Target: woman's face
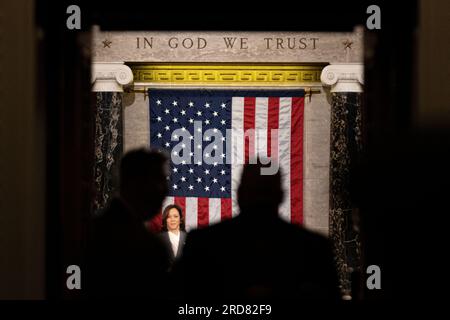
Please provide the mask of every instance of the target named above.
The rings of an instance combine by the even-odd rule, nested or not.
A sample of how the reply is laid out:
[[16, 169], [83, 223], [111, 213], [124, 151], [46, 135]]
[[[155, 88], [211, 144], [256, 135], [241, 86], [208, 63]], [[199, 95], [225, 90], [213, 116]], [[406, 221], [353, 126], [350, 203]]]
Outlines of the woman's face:
[[178, 211], [176, 208], [172, 208], [171, 210], [170, 208], [166, 221], [167, 227], [169, 231], [176, 231], [180, 229], [180, 216]]

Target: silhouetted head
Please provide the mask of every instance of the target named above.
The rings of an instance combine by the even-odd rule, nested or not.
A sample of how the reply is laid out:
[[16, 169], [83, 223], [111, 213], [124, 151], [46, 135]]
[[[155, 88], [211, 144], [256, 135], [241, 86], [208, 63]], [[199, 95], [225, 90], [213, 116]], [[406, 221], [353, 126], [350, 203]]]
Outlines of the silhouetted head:
[[261, 173], [263, 168], [268, 168], [270, 165], [264, 165], [258, 162], [257, 164], [245, 164], [243, 170], [240, 185], [237, 192], [238, 202], [241, 211], [247, 214], [278, 214], [278, 208], [283, 199], [283, 192], [281, 184], [281, 169], [278, 169], [275, 174], [265, 175]]
[[171, 230], [178, 224], [178, 230], [185, 231], [185, 224], [182, 212], [182, 208], [175, 204], [171, 204], [173, 205], [168, 205], [164, 210], [162, 216], [162, 231], [166, 231]]
[[120, 195], [140, 218], [144, 220], [150, 218], [158, 213], [162, 205], [162, 203], [168, 191], [167, 181], [168, 169], [168, 160], [166, 156], [161, 153], [144, 149], [139, 149], [126, 153], [121, 161], [120, 172]]

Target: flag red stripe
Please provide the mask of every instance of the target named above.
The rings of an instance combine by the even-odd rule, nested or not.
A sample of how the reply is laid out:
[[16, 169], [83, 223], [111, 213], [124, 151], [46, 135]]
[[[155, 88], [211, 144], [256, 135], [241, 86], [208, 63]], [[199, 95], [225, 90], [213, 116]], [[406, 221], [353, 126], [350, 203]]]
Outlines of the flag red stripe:
[[184, 216], [185, 216], [186, 206], [186, 198], [184, 197], [174, 197], [174, 204], [175, 204], [181, 207], [183, 215]]
[[292, 97], [291, 118], [291, 170], [290, 174], [291, 192], [291, 223], [295, 224], [299, 224], [303, 223], [303, 127], [304, 105], [304, 97]]
[[160, 232], [162, 228], [162, 211], [160, 211], [157, 215], [148, 221], [147, 222], [147, 227], [149, 231], [156, 233]]
[[228, 219], [232, 217], [232, 203], [231, 198], [221, 198], [221, 219], [222, 221]]
[[269, 97], [268, 104], [268, 112], [267, 131], [268, 129], [267, 136], [267, 156], [270, 157], [271, 155], [271, 140], [272, 142], [271, 135], [271, 130], [274, 129], [278, 129], [279, 119], [279, 98], [277, 97]]
[[175, 204], [181, 207], [182, 211], [183, 218], [186, 219], [186, 197], [174, 197], [174, 204]]
[[253, 134], [247, 137], [246, 132], [248, 135], [248, 129], [255, 129], [255, 111], [256, 97], [244, 97], [244, 134], [245, 156], [245, 163], [249, 163], [249, 156], [254, 156], [255, 152], [255, 135]]
[[197, 220], [198, 226], [199, 228], [204, 227], [209, 225], [209, 198], [198, 198], [198, 207], [197, 209], [198, 213]]

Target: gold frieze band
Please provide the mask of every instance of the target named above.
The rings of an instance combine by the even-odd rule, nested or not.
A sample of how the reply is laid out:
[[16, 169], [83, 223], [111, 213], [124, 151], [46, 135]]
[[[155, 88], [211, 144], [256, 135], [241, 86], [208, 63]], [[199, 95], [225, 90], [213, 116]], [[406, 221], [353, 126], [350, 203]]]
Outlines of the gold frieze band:
[[134, 78], [134, 82], [146, 83], [169, 84], [200, 85], [226, 85], [249, 86], [293, 86], [308, 83], [320, 83], [320, 77], [322, 70], [327, 64], [302, 65], [270, 64], [247, 64], [243, 65], [209, 64], [170, 64], [126, 63], [132, 70]]

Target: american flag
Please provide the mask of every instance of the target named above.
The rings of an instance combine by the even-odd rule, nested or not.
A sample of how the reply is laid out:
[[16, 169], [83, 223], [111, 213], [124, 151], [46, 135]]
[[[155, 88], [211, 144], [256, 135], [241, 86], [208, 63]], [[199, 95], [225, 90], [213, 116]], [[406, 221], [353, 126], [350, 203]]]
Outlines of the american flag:
[[[163, 209], [170, 204], [178, 204], [183, 210], [187, 230], [210, 225], [235, 216], [239, 213], [236, 194], [243, 165], [257, 155], [278, 160], [283, 176], [284, 201], [280, 207], [280, 216], [290, 222], [299, 224], [303, 222], [303, 136], [304, 90], [239, 90], [149, 89], [150, 127], [150, 147], [165, 150], [170, 156], [169, 196], [164, 201]], [[152, 230], [160, 230], [162, 215], [158, 215], [149, 225]]]

